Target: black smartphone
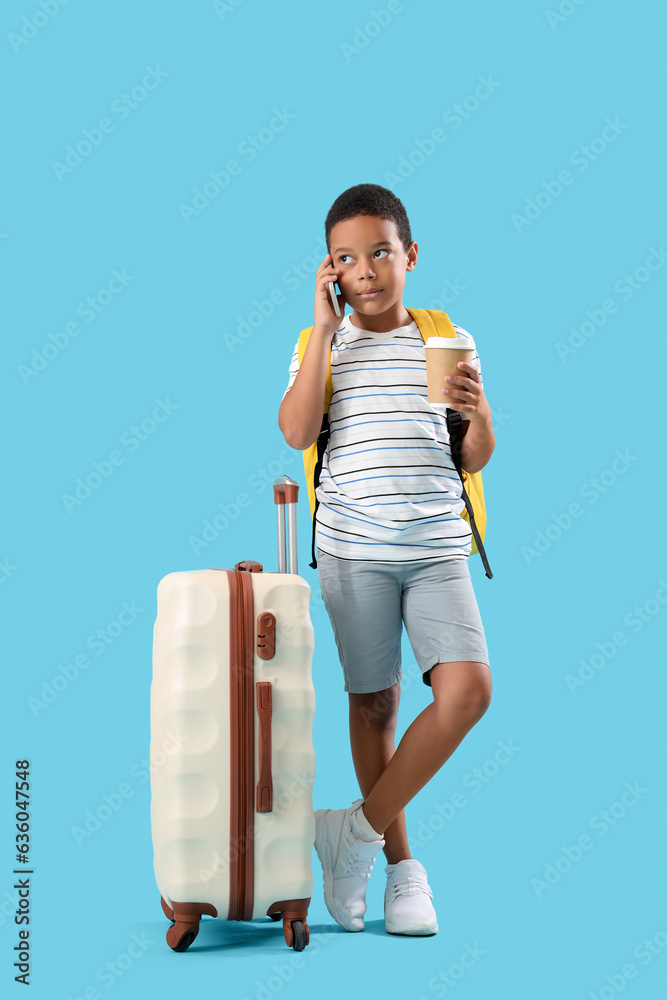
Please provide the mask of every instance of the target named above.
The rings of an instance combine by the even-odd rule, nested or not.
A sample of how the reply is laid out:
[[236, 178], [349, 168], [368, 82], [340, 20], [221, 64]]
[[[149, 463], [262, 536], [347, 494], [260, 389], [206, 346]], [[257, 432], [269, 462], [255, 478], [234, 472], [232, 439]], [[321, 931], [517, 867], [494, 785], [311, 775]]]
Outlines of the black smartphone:
[[[332, 300], [332, 304], [337, 317], [341, 317], [341, 313], [336, 293], [341, 294], [337, 281], [331, 281], [329, 284], [330, 295]], [[331, 262], [329, 266], [334, 266]]]

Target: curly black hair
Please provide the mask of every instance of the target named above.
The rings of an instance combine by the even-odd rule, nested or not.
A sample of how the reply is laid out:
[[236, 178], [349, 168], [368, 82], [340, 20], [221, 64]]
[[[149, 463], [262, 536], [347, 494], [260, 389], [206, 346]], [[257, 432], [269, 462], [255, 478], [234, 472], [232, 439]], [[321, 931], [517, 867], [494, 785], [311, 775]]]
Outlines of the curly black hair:
[[336, 198], [327, 215], [325, 222], [325, 235], [327, 247], [330, 252], [330, 230], [338, 223], [359, 215], [368, 215], [394, 221], [403, 248], [405, 252], [412, 241], [410, 225], [406, 211], [400, 199], [387, 188], [371, 183], [362, 183], [349, 188]]

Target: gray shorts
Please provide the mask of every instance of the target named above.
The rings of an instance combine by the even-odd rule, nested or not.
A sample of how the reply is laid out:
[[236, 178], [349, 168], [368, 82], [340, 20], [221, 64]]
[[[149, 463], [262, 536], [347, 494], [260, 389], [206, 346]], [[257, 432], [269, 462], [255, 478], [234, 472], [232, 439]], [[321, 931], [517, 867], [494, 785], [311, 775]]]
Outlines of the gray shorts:
[[341, 559], [317, 548], [317, 569], [322, 597], [331, 622], [345, 679], [344, 690], [353, 693], [377, 692], [392, 686], [404, 676], [401, 666], [401, 642], [403, 621], [425, 685], [430, 686], [429, 671], [436, 663], [469, 660], [489, 664], [485, 635], [469, 571], [467, 558], [446, 556], [441, 558], [395, 562]]

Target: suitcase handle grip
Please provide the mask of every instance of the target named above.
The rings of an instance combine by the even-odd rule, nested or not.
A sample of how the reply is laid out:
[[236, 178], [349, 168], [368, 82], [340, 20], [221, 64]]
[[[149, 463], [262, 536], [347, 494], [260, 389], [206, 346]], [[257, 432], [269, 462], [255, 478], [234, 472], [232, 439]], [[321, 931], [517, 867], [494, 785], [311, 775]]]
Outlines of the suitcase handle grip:
[[296, 514], [299, 488], [299, 484], [288, 476], [284, 475], [273, 481], [274, 496], [277, 512], [278, 558], [278, 573], [297, 573], [297, 545]]
[[256, 812], [272, 812], [273, 786], [271, 760], [272, 755], [271, 740], [272, 698], [272, 682], [256, 682], [256, 695], [259, 726], [258, 748], [259, 752], [259, 778], [256, 788]]
[[299, 484], [286, 475], [273, 482], [274, 494], [274, 502], [277, 504], [283, 504], [296, 503], [298, 500]]

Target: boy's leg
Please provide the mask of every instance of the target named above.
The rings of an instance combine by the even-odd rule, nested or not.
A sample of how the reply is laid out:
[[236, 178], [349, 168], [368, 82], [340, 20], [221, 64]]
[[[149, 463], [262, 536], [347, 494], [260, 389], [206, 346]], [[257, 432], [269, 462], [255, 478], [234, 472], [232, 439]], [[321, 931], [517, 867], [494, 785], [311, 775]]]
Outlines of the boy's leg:
[[466, 734], [485, 712], [490, 702], [492, 686], [490, 668], [486, 663], [472, 661], [440, 662], [431, 668], [430, 677], [434, 702], [427, 706], [407, 729], [393, 755], [368, 794], [362, 807], [366, 819], [377, 832], [386, 836], [385, 832], [402, 812], [405, 806], [438, 771], [460, 743]]
[[[381, 691], [363, 694], [349, 692], [349, 721], [351, 749], [354, 765], [362, 796], [367, 797], [396, 750], [394, 742], [400, 696], [400, 681], [392, 686]], [[384, 832], [385, 843], [384, 852], [388, 863], [393, 864], [412, 857], [408, 845], [404, 811], [402, 809]]]
[[[394, 738], [400, 693], [402, 624], [401, 603], [401, 582], [403, 570], [400, 564], [340, 559], [317, 548], [318, 574], [322, 596], [334, 633], [345, 680], [345, 689], [349, 697], [349, 725], [352, 756], [362, 796], [370, 791], [394, 752]], [[410, 858], [403, 815], [396, 817], [396, 823], [385, 838], [385, 853], [390, 863]]]

